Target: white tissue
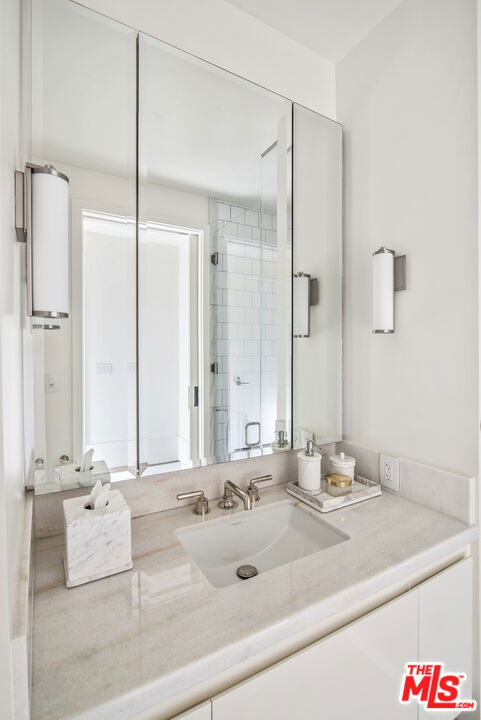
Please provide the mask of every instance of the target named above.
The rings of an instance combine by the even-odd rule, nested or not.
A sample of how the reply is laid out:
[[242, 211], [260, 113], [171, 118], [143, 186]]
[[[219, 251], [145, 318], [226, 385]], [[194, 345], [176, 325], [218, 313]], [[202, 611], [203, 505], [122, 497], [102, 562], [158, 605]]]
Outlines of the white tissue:
[[92, 466], [92, 460], [94, 452], [93, 448], [89, 450], [85, 452], [83, 456], [82, 461], [80, 464], [80, 472], [84, 472], [90, 470]]
[[97, 509], [102, 508], [107, 506], [108, 502], [109, 490], [107, 489], [108, 490], [103, 490], [94, 501], [94, 504], [93, 509]]
[[88, 499], [87, 505], [90, 505], [91, 509], [97, 509], [105, 507], [108, 503], [108, 499], [111, 485], [109, 484], [103, 485], [99, 479], [94, 486]]

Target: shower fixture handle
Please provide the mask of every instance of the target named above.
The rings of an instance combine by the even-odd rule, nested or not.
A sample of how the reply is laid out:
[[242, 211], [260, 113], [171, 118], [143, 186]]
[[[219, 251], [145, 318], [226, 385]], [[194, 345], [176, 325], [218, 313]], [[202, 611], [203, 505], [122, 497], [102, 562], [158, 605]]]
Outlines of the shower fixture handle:
[[234, 382], [237, 386], [246, 385], [250, 383], [247, 381], [241, 381], [241, 377], [239, 376], [235, 376], [234, 378]]
[[[244, 440], [246, 449], [247, 448], [260, 446], [259, 445], [261, 441], [260, 421], [252, 421], [245, 424], [244, 429]], [[249, 427], [258, 427], [258, 437], [257, 441], [253, 442], [248, 442]]]

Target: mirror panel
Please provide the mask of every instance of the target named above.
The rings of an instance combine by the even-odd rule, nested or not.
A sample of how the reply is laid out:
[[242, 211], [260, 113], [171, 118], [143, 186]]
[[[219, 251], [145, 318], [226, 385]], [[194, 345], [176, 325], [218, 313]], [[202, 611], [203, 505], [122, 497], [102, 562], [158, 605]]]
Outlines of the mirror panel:
[[[294, 447], [305, 447], [306, 441], [313, 436], [318, 445], [342, 439], [342, 126], [335, 122], [299, 105], [294, 104], [294, 257], [293, 274], [305, 273], [318, 283], [317, 303], [309, 307], [310, 337], [293, 337], [294, 388], [293, 405], [294, 428]], [[301, 278], [293, 277], [294, 284], [302, 282]]]
[[147, 36], [139, 34], [139, 376], [140, 465], [143, 473], [184, 468], [263, 454], [290, 447], [290, 313], [291, 240], [290, 236], [291, 102]]
[[[303, 446], [309, 436], [321, 443], [341, 438], [342, 410], [342, 135], [341, 126], [278, 95], [66, 0], [32, 0], [32, 163], [53, 164], [70, 178], [71, 314], [53, 331], [32, 319], [35, 443], [31, 460], [37, 493], [91, 485], [95, 477], [75, 473], [84, 452], [93, 447], [96, 473], [106, 466], [113, 481], [272, 453]], [[318, 281], [318, 304], [307, 306], [305, 272]]]
[[32, 0], [32, 161], [39, 164], [52, 164], [69, 176], [71, 288], [70, 317], [57, 323], [60, 329], [44, 330], [38, 319], [32, 321], [34, 361], [35, 445], [32, 460], [45, 460], [33, 466], [39, 492], [75, 487], [79, 483], [71, 474], [59, 484], [59, 458], [65, 455], [78, 462], [86, 448], [95, 448], [94, 460], [104, 460], [116, 478], [135, 475], [136, 457], [136, 329], [135, 314], [136, 292], [135, 250], [136, 166], [136, 31], [66, 0]]

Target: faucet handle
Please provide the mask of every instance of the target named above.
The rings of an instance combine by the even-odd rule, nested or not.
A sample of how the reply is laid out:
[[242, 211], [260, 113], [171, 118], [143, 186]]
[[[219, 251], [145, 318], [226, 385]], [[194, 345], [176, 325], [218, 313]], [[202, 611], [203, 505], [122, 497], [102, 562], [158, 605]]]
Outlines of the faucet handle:
[[182, 493], [177, 494], [177, 500], [182, 500], [186, 499], [195, 498], [193, 513], [199, 515], [204, 515], [210, 512], [208, 499], [206, 498], [203, 489], [198, 491], [193, 491]]
[[257, 487], [256, 483], [270, 481], [273, 479], [272, 474], [268, 474], [262, 476], [256, 477], [250, 480], [248, 490], [249, 495], [253, 501], [258, 502], [260, 498], [259, 493], [258, 487]]

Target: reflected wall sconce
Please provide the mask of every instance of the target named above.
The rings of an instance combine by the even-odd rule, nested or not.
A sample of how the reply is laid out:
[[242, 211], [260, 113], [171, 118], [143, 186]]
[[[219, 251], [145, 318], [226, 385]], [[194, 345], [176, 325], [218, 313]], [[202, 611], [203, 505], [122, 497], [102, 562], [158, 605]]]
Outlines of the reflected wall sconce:
[[312, 278], [310, 274], [302, 272], [298, 272], [293, 275], [294, 280], [293, 287], [293, 338], [303, 338], [310, 337], [310, 307], [318, 304], [319, 300], [318, 278]]
[[394, 292], [406, 289], [406, 255], [395, 256], [395, 251], [382, 246], [372, 254], [372, 333], [377, 334], [394, 333]]
[[15, 171], [15, 222], [18, 241], [26, 243], [27, 287], [27, 315], [31, 317], [56, 318], [69, 318], [69, 226], [68, 222], [69, 178], [50, 165], [42, 166], [27, 163], [24, 172]]

